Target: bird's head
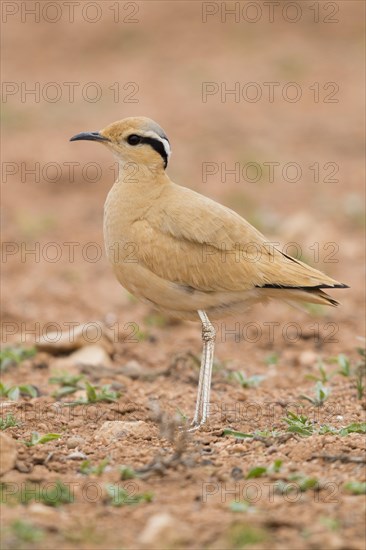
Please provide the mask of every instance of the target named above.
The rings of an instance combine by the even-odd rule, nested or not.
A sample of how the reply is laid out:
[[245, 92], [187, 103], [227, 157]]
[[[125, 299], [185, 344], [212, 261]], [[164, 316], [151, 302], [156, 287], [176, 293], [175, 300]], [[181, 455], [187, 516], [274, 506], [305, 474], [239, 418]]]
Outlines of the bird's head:
[[153, 169], [166, 169], [171, 152], [169, 140], [160, 126], [151, 119], [144, 117], [129, 117], [111, 124], [99, 131], [95, 132], [83, 132], [72, 137], [69, 141], [85, 140], [97, 141], [107, 146], [122, 163], [131, 162], [144, 165]]

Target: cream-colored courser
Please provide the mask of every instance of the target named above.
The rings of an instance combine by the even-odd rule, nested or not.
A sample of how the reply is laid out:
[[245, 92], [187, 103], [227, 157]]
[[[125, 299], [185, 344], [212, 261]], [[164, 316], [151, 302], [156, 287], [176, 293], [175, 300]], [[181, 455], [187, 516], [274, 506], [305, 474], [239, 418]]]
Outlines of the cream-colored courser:
[[274, 298], [292, 302], [309, 302], [336, 306], [336, 302], [321, 289], [347, 287], [319, 271], [282, 253], [271, 245], [264, 236], [234, 211], [202, 195], [172, 182], [165, 171], [171, 151], [169, 141], [161, 127], [149, 118], [132, 117], [113, 123], [100, 131], [78, 134], [70, 140], [90, 140], [104, 143], [119, 160], [119, 176], [107, 197], [104, 214], [104, 234], [106, 250], [118, 280], [129, 292], [168, 315], [189, 320], [202, 320], [203, 350], [196, 407], [192, 429], [197, 428], [207, 420], [208, 415], [215, 332], [209, 319], [220, 319], [226, 316], [241, 313], [254, 303]]

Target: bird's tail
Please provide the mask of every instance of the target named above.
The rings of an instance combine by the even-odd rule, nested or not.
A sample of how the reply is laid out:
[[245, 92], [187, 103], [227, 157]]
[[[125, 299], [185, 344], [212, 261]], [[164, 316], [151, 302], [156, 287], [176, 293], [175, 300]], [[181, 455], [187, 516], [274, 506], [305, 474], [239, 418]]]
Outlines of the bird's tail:
[[267, 298], [281, 299], [293, 305], [292, 302], [297, 303], [305, 303], [303, 302], [325, 305], [329, 305], [334, 307], [339, 305], [339, 302], [335, 300], [323, 290], [315, 288], [316, 289], [288, 288], [267, 288], [263, 289]]

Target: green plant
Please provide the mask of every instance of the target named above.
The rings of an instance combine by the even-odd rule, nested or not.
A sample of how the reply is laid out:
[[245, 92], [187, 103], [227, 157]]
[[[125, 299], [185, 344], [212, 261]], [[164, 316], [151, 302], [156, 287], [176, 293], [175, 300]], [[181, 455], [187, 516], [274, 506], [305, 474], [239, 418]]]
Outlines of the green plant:
[[138, 475], [133, 468], [123, 465], [121, 465], [119, 469], [120, 473], [120, 479], [123, 481], [136, 478]]
[[270, 471], [277, 473], [281, 470], [283, 462], [281, 459], [276, 459], [272, 465], [270, 467]]
[[34, 543], [40, 542], [44, 535], [44, 533], [41, 529], [37, 528], [32, 524], [30, 522], [21, 520], [22, 519], [18, 519], [13, 521], [11, 525], [11, 529], [13, 533], [17, 539], [23, 542]]
[[358, 369], [356, 375], [356, 382], [357, 396], [358, 400], [362, 400], [364, 396], [365, 390], [365, 386], [364, 379], [365, 381], [365, 376], [361, 369]]
[[299, 491], [304, 492], [312, 489], [315, 490], [319, 490], [319, 481], [315, 478], [307, 477], [301, 474], [294, 474], [289, 476], [288, 480], [278, 480], [275, 484], [275, 492], [279, 494], [286, 494]]
[[265, 360], [265, 364], [269, 366], [272, 365], [277, 365], [279, 360], [279, 356], [278, 353], [274, 352], [266, 356]]
[[364, 348], [359, 347], [355, 349], [359, 355], [361, 359], [357, 365], [357, 366], [361, 366], [366, 367], [366, 349]]
[[1, 502], [14, 504], [19, 503], [26, 505], [31, 502], [39, 502], [48, 506], [57, 507], [63, 504], [70, 503], [74, 501], [72, 486], [64, 483], [59, 480], [42, 484], [31, 482], [27, 482], [17, 489], [17, 491], [12, 490], [8, 491], [7, 488], [13, 489], [11, 484], [1, 484]]
[[99, 389], [95, 386], [94, 386], [87, 381], [85, 383], [86, 397], [76, 401], [67, 404], [71, 406], [82, 404], [90, 404], [100, 402], [116, 402], [119, 396], [120, 396], [120, 392], [111, 390], [111, 384], [104, 385]]
[[297, 415], [293, 412], [289, 411], [283, 419], [287, 424], [287, 431], [289, 432], [298, 434], [306, 437], [312, 435], [314, 431], [314, 427], [310, 420], [306, 416], [302, 415]]
[[[317, 428], [314, 427], [314, 426], [307, 416], [301, 415], [297, 415], [293, 412], [289, 411], [286, 417], [283, 418], [287, 425], [287, 432], [293, 433], [297, 434], [303, 437], [308, 437], [314, 434], [324, 435], [326, 434], [346, 436], [352, 433], [366, 433], [366, 423], [353, 423], [343, 428], [335, 428], [325, 424]], [[229, 429], [225, 429], [223, 433], [225, 435], [232, 436], [238, 439], [247, 439], [252, 440], [256, 438], [264, 439], [272, 437], [275, 438], [284, 435], [286, 432], [265, 430], [260, 431], [258, 430], [252, 433], [245, 433]], [[272, 471], [279, 471], [274, 468], [276, 467], [281, 468], [282, 460], [274, 461], [272, 468]]]
[[241, 371], [236, 371], [231, 374], [231, 378], [233, 379], [241, 385], [241, 387], [246, 388], [257, 387], [265, 378], [265, 376], [261, 375], [253, 375], [249, 377], [247, 376], [245, 372]]
[[59, 375], [53, 376], [49, 379], [49, 384], [58, 384], [62, 386], [51, 395], [57, 399], [58, 399], [64, 396], [74, 393], [78, 390], [83, 389], [79, 382], [85, 377], [82, 375], [71, 375], [68, 373], [60, 373]]
[[338, 520], [334, 518], [323, 516], [319, 518], [319, 522], [325, 526], [330, 530], [332, 531], [336, 531], [340, 529], [340, 524]]
[[279, 459], [276, 459], [269, 467], [263, 466], [256, 466], [250, 469], [247, 475], [246, 474], [246, 479], [250, 479], [262, 477], [265, 474], [270, 474], [279, 472], [282, 466], [283, 461]]
[[328, 398], [331, 392], [331, 390], [323, 385], [321, 381], [318, 381], [315, 386], [314, 394], [314, 398], [304, 394], [303, 393], [300, 397], [300, 398], [308, 401], [314, 405], [314, 406], [319, 407], [323, 405]]
[[254, 508], [246, 501], [238, 501], [240, 502], [235, 501], [231, 501], [229, 505], [229, 509], [233, 512], [239, 513], [238, 512], [244, 513], [242, 512], [248, 512], [249, 510], [253, 511]]
[[263, 474], [267, 473], [267, 467], [261, 466], [257, 466], [252, 468], [251, 468], [246, 476], [246, 479], [251, 479], [261, 477], [263, 476]]
[[366, 482], [350, 481], [344, 485], [345, 489], [355, 495], [361, 495], [366, 494]]
[[6, 347], [0, 351], [0, 371], [4, 371], [11, 366], [17, 365], [25, 359], [33, 357], [36, 353], [36, 348], [24, 348], [17, 346], [10, 346]]
[[80, 466], [79, 470], [82, 474], [87, 475], [94, 474], [98, 476], [99, 476], [104, 472], [106, 468], [109, 463], [109, 459], [110, 458], [106, 457], [96, 466], [92, 466], [90, 461], [88, 460], [83, 461]]
[[16, 401], [19, 399], [20, 395], [28, 395], [32, 397], [37, 397], [37, 390], [34, 386], [30, 385], [8, 386], [0, 382], [0, 397], [6, 397], [11, 400]]
[[337, 372], [337, 373], [342, 375], [343, 376], [347, 377], [351, 376], [352, 371], [351, 367], [351, 363], [349, 359], [343, 354], [339, 354], [335, 360], [338, 364], [340, 368]]
[[238, 439], [245, 439], [250, 438], [250, 439], [254, 437], [254, 434], [252, 433], [246, 433], [229, 429], [224, 429], [223, 434], [226, 435], [232, 436]]
[[288, 477], [289, 481], [295, 481], [298, 486], [301, 492], [304, 492], [310, 489], [315, 489], [315, 490], [319, 489], [320, 484], [317, 478], [309, 477], [302, 475], [304, 474], [295, 473], [293, 474], [292, 474]]
[[267, 537], [265, 532], [257, 528], [239, 523], [231, 526], [229, 533], [229, 542], [230, 548], [235, 549], [240, 549], [246, 546], [251, 546], [259, 543], [264, 541]]
[[0, 430], [5, 430], [10, 427], [14, 427], [19, 426], [20, 423], [18, 421], [10, 412], [5, 418], [0, 418]]
[[179, 407], [176, 407], [176, 410], [181, 420], [185, 423], [187, 422], [188, 418], [188, 416], [182, 411], [181, 410]]
[[347, 435], [351, 433], [366, 433], [366, 422], [362, 422], [364, 423], [353, 423], [339, 430], [339, 434], [343, 436]]
[[58, 439], [61, 437], [61, 434], [51, 433], [46, 434], [42, 436], [37, 432], [33, 432], [29, 441], [24, 441], [25, 445], [29, 447], [39, 444], [44, 444], [50, 441]]
[[118, 507], [128, 505], [133, 505], [138, 504], [142, 502], [151, 502], [153, 498], [153, 494], [151, 492], [147, 492], [138, 494], [131, 494], [124, 488], [114, 484], [107, 484], [106, 489], [110, 505]]
[[41, 502], [48, 506], [57, 507], [63, 504], [73, 503], [74, 497], [72, 492], [69, 486], [58, 480], [57, 480], [54, 486], [46, 491], [41, 491]]
[[317, 365], [319, 373], [319, 376], [310, 374], [305, 377], [310, 380], [318, 381], [323, 384], [327, 382], [331, 379], [333, 375], [328, 373], [327, 372], [322, 361], [320, 360], [319, 360]]

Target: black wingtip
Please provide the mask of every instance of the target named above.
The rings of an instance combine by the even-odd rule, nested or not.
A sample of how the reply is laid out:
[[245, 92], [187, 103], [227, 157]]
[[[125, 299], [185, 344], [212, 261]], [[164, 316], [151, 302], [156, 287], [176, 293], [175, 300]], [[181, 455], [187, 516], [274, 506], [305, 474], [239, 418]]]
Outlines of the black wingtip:
[[298, 286], [294, 286], [284, 285], [273, 283], [275, 284], [256, 285], [257, 288], [268, 288], [288, 290], [302, 290], [306, 291], [315, 290], [327, 289], [340, 288], [350, 288], [348, 285], [341, 283], [333, 285], [322, 284], [320, 285]]

